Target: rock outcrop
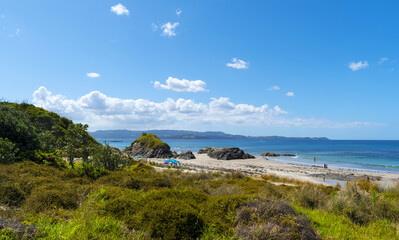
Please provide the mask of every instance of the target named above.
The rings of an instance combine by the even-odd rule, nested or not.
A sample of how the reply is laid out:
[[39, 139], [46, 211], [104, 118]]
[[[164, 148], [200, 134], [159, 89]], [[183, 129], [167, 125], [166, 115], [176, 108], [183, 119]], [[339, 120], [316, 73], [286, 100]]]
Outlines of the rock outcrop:
[[[6, 219], [4, 218], [0, 218], [0, 231], [4, 229], [8, 229], [7, 230], [12, 232], [15, 234], [12, 239], [33, 239], [35, 236], [38, 230], [36, 226], [29, 226], [24, 224], [19, 220], [15, 218]], [[3, 238], [6, 239], [8, 238]]]
[[296, 155], [292, 154], [278, 154], [271, 152], [264, 152], [266, 153], [262, 153], [261, 156], [268, 157], [276, 157], [283, 156], [292, 157]]
[[134, 141], [131, 145], [132, 146], [127, 147], [124, 151], [134, 156], [139, 155], [141, 155], [148, 158], [169, 158], [173, 156], [169, 145], [161, 141], [156, 135], [143, 133], [141, 137]]
[[249, 154], [243, 152], [245, 151], [235, 147], [229, 148], [210, 147], [206, 147], [199, 150], [198, 154], [207, 154], [209, 157], [218, 159], [219, 160], [243, 159], [256, 158], [253, 156]]
[[190, 151], [185, 151], [187, 152], [183, 152], [179, 154], [176, 154], [175, 157], [179, 159], [189, 160], [192, 159], [196, 159], [196, 158], [192, 152]]

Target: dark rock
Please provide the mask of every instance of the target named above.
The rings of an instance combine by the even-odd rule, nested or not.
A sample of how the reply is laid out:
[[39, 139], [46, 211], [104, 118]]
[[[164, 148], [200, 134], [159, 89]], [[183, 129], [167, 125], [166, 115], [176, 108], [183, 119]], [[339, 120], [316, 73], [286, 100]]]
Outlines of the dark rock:
[[279, 154], [278, 154], [270, 152], [264, 152], [266, 153], [262, 153], [261, 156], [272, 157], [276, 157], [281, 155]]
[[184, 160], [196, 159], [196, 158], [192, 152], [190, 151], [185, 151], [187, 152], [183, 152], [179, 154], [176, 154], [175, 157], [179, 159], [186, 159]]
[[0, 231], [9, 231], [14, 232], [17, 238], [20, 239], [33, 239], [37, 231], [37, 227], [35, 226], [28, 226], [24, 224], [22, 224], [20, 220], [13, 218], [8, 219], [0, 218]]
[[271, 152], [264, 152], [266, 153], [262, 153], [261, 156], [268, 157], [276, 157], [280, 156], [293, 157], [296, 155], [292, 154], [278, 154]]
[[211, 147], [207, 147], [199, 150], [198, 154], [204, 154], [206, 153], [209, 157], [218, 159], [219, 160], [224, 160], [239, 159], [243, 159], [256, 158], [250, 154], [244, 153], [244, 151], [240, 149], [235, 147], [231, 148], [223, 148]]
[[293, 157], [297, 155], [291, 154], [281, 154], [281, 156]]
[[173, 156], [169, 145], [161, 141], [156, 135], [152, 134], [147, 134], [143, 133], [142, 137], [139, 138], [132, 143], [131, 146], [127, 147], [124, 151], [134, 156], [139, 155], [141, 155], [148, 158], [169, 158]]

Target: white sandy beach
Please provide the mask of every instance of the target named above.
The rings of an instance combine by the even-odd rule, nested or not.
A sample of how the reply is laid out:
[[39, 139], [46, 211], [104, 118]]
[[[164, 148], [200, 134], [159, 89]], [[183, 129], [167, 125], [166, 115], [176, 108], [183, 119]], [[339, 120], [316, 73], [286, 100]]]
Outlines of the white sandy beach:
[[[344, 182], [358, 178], [364, 178], [368, 177], [372, 180], [379, 180], [381, 184], [385, 184], [388, 185], [399, 181], [399, 174], [392, 173], [374, 172], [349, 170], [324, 168], [320, 165], [308, 166], [280, 163], [272, 160], [268, 160], [260, 158], [251, 159], [219, 160], [209, 157], [205, 154], [195, 154], [196, 159], [188, 160], [178, 159], [182, 165], [196, 171], [223, 171], [227, 172], [232, 171], [240, 171], [246, 174], [254, 176], [259, 176], [265, 174], [274, 174], [278, 176], [290, 178], [305, 181], [330, 184], [334, 184], [337, 182]], [[152, 158], [147, 160], [161, 163], [166, 159], [158, 159]]]

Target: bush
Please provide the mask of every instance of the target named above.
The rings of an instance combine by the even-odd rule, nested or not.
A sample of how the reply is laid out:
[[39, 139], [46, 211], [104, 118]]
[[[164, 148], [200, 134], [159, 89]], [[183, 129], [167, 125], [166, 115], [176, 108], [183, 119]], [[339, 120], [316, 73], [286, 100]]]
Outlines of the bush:
[[81, 166], [76, 168], [76, 170], [80, 176], [86, 176], [91, 179], [97, 179], [107, 174], [107, 171], [103, 168], [105, 167], [97, 166], [93, 165], [95, 164], [89, 163], [82, 163]]
[[302, 207], [310, 208], [312, 209], [317, 208], [323, 204], [327, 199], [327, 194], [322, 191], [318, 186], [314, 185], [306, 185], [302, 187], [297, 189], [294, 194], [294, 200], [298, 202]]
[[16, 148], [15, 150], [15, 144], [14, 144], [6, 138], [4, 138], [4, 139], [0, 137], [0, 164], [5, 164], [14, 163], [15, 161], [15, 154], [17, 150]]
[[30, 195], [26, 200], [24, 206], [25, 209], [36, 212], [41, 212], [46, 210], [57, 209], [61, 208], [64, 209], [76, 209], [78, 206], [80, 201], [79, 196], [77, 192], [77, 186], [67, 186], [63, 185], [62, 188], [57, 187], [53, 185], [46, 185], [38, 188], [34, 189]]
[[252, 240], [281, 239], [291, 240], [301, 239], [321, 239], [312, 228], [309, 221], [303, 217], [299, 216], [291, 207], [286, 204], [269, 201], [257, 201], [253, 202], [249, 202], [240, 208], [237, 212], [235, 232], [240, 238]]
[[204, 225], [204, 220], [199, 216], [199, 211], [195, 209], [188, 204], [181, 201], [178, 202], [165, 200], [163, 201], [155, 201], [146, 205], [140, 215], [140, 221], [139, 225], [154, 238], [158, 238], [167, 240], [170, 239], [196, 239], [201, 236]]
[[326, 205], [326, 209], [331, 212], [338, 214], [342, 214], [346, 216], [353, 222], [359, 224], [365, 224], [369, 222], [373, 219], [371, 212], [372, 202], [370, 196], [358, 189], [355, 183], [347, 183], [346, 187], [335, 195]]
[[90, 161], [94, 166], [105, 168], [107, 170], [113, 171], [122, 168], [126, 164], [126, 160], [123, 155], [120, 151], [111, 147], [107, 144], [105, 146], [101, 146], [98, 148]]
[[21, 188], [18, 183], [6, 182], [1, 182], [0, 185], [0, 203], [3, 204], [10, 206], [14, 206], [16, 207], [20, 206], [23, 201], [25, 200], [26, 194]]

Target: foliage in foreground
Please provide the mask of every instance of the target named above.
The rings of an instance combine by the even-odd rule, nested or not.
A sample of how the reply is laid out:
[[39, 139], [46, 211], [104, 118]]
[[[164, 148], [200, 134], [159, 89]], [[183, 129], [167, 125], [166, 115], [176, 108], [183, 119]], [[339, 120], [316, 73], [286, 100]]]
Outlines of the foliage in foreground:
[[[166, 170], [158, 172], [146, 163], [136, 162], [122, 170], [114, 171], [104, 170], [100, 176], [94, 178], [82, 171], [84, 163], [77, 165], [75, 169], [67, 168], [61, 169], [26, 161], [14, 164], [0, 165], [0, 219], [9, 219], [16, 218], [25, 224], [38, 227], [35, 236], [38, 239], [227, 239], [325, 239], [399, 239], [396, 228], [398, 216], [399, 185], [385, 189], [372, 187], [373, 183], [357, 182], [350, 183], [344, 188], [304, 184], [296, 186], [275, 185], [263, 180], [254, 180], [239, 173], [187, 173], [177, 170]], [[6, 239], [14, 233], [9, 229], [0, 233], [1, 238]]]

